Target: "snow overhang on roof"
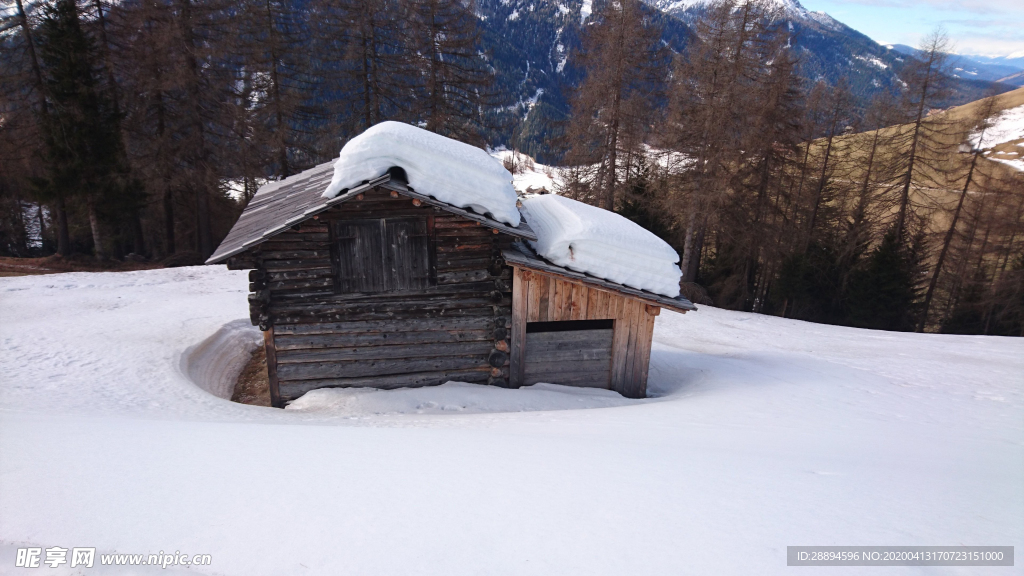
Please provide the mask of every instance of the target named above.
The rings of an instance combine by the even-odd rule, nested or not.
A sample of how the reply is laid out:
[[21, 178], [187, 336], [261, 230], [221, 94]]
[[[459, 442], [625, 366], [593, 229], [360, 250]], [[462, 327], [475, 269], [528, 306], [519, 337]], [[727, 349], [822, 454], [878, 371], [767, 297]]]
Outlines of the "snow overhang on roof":
[[324, 198], [323, 194], [333, 175], [335, 160], [320, 165], [280, 181], [270, 183], [262, 187], [248, 204], [236, 223], [211, 257], [207, 260], [207, 264], [221, 263], [304, 221], [375, 187], [381, 187], [475, 221], [516, 237], [535, 241], [537, 236], [524, 220], [515, 228], [492, 218], [439, 200], [418, 191], [387, 173], [361, 183], [332, 198]]
[[678, 254], [667, 242], [620, 214], [565, 197], [554, 195], [527, 196], [522, 201], [523, 214], [540, 239], [531, 246], [538, 255], [555, 265], [635, 289], [659, 294], [668, 298], [679, 297], [681, 273]]
[[518, 267], [525, 268], [539, 272], [557, 275], [586, 284], [595, 286], [641, 300], [647, 303], [682, 313], [689, 311], [696, 310], [694, 304], [683, 296], [678, 296], [673, 298], [645, 290], [639, 290], [584, 273], [571, 270], [545, 260], [532, 249], [524, 243], [518, 241], [512, 248], [503, 251], [503, 256], [508, 264]]
[[372, 126], [345, 144], [334, 166], [334, 176], [322, 196], [329, 199], [368, 179], [373, 178], [396, 166], [402, 168], [406, 176], [406, 182], [418, 192], [449, 205], [482, 214], [513, 227], [519, 226], [521, 220], [512, 174], [497, 160], [480, 148], [401, 122], [387, 121]]

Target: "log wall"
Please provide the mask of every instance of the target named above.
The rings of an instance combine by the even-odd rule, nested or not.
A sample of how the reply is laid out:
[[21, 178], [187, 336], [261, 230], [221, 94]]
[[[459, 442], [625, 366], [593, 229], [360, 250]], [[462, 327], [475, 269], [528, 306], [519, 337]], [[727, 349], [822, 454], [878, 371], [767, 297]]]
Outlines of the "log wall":
[[[514, 238], [464, 218], [378, 188], [269, 239], [235, 259], [235, 267], [250, 265], [250, 319], [268, 334], [267, 342], [272, 394], [280, 406], [312, 389], [324, 387], [367, 387], [390, 388], [439, 384], [451, 380], [508, 386], [508, 326], [511, 321], [511, 272], [500, 255], [502, 249], [508, 248]], [[330, 221], [397, 217], [426, 216], [434, 248], [434, 285], [414, 291], [369, 294], [340, 292], [336, 286], [330, 234]]]
[[526, 372], [525, 359], [526, 323], [534, 322], [580, 320], [613, 320], [611, 388], [626, 397], [645, 398], [651, 346], [655, 318], [660, 312], [660, 308], [621, 294], [552, 274], [516, 267], [513, 273], [513, 292], [510, 365], [510, 383], [514, 388], [524, 384]]

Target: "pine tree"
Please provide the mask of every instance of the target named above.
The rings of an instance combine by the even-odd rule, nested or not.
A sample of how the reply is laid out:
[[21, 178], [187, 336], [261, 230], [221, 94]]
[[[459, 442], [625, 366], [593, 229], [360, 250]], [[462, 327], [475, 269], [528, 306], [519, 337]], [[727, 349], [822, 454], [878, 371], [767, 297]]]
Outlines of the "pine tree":
[[417, 79], [411, 54], [415, 53], [416, 47], [406, 19], [409, 15], [396, 0], [350, 0], [339, 7], [339, 21], [344, 25], [345, 44], [340, 47], [344, 56], [343, 73], [351, 94], [352, 107], [351, 116], [353, 124], [350, 131], [357, 133], [386, 119], [408, 119], [413, 103], [412, 99]]
[[919, 294], [918, 285], [921, 264], [920, 255], [922, 236], [918, 234], [912, 243], [899, 237], [895, 226], [886, 233], [881, 242], [867, 257], [863, 267], [854, 272], [850, 280], [847, 296], [848, 315], [847, 322], [850, 326], [895, 331], [913, 331], [918, 317], [917, 299]]
[[[32, 95], [37, 103], [35, 114], [37, 118], [37, 132], [44, 132], [51, 125], [50, 108], [46, 99], [46, 88], [38, 53], [36, 49], [36, 40], [33, 25], [30, 21], [22, 0], [15, 0], [16, 22], [22, 37], [27, 59], [31, 72], [29, 83], [32, 89]], [[57, 253], [63, 256], [69, 256], [72, 250], [69, 229], [65, 190], [43, 186], [36, 186], [34, 192], [40, 200], [51, 203], [57, 218]], [[12, 157], [6, 156], [8, 163]]]
[[480, 36], [476, 26], [475, 3], [458, 0], [410, 0], [406, 5], [413, 59], [413, 68], [419, 72], [413, 104], [413, 115], [428, 130], [463, 141], [483, 145], [482, 133], [485, 127], [483, 109], [493, 103], [495, 96], [492, 92], [493, 74], [480, 57]]
[[590, 191], [596, 204], [613, 211], [626, 176], [628, 158], [642, 153], [645, 138], [655, 123], [667, 72], [667, 54], [660, 43], [661, 31], [639, 0], [615, 0], [598, 4], [584, 32], [580, 51], [574, 55], [575, 65], [584, 71], [585, 78], [572, 97], [572, 116], [565, 135], [571, 144], [565, 158], [566, 164], [590, 167], [575, 174], [583, 181], [573, 184]]
[[[923, 332], [927, 323], [930, 306], [941, 274], [954, 237], [967, 196], [972, 187], [977, 185], [976, 178], [976, 170], [984, 148], [985, 135], [988, 130], [995, 111], [995, 96], [990, 96], [982, 104], [974, 121], [970, 123], [965, 134], [966, 144], [971, 151], [970, 158], [963, 181], [962, 187], [955, 206], [950, 217], [950, 222], [942, 241], [925, 295], [922, 305], [921, 316], [917, 326], [917, 332]], [[977, 131], [977, 145], [973, 145], [970, 141], [975, 137], [975, 131]], [[954, 158], [950, 162], [954, 162], [958, 159]]]
[[83, 199], [87, 207], [95, 254], [100, 259], [108, 256], [103, 224], [138, 208], [140, 193], [137, 184], [130, 180], [120, 134], [120, 117], [108, 92], [101, 87], [96, 45], [82, 29], [79, 12], [74, 0], [60, 0], [47, 8], [41, 26], [40, 56], [45, 72], [46, 90], [52, 109], [45, 126], [45, 151], [46, 177], [37, 180], [37, 185], [45, 194], [56, 195], [58, 188], [64, 195]]
[[903, 237], [907, 219], [913, 211], [911, 192], [917, 181], [935, 177], [935, 172], [941, 172], [943, 167], [935, 162], [942, 156], [938, 151], [944, 146], [942, 136], [951, 126], [927, 115], [949, 92], [949, 77], [946, 68], [950, 47], [948, 39], [940, 29], [927, 36], [920, 47], [920, 57], [910, 59], [903, 72], [907, 86], [904, 92], [904, 105], [910, 115], [909, 129], [903, 136], [900, 145], [904, 165], [895, 224], [895, 237]]
[[676, 63], [672, 91], [670, 130], [665, 139], [673, 149], [692, 159], [692, 164], [680, 195], [681, 211], [685, 216], [681, 260], [684, 281], [691, 282], [697, 279], [707, 231], [727, 201], [735, 169], [742, 164], [740, 154], [745, 136], [751, 129], [750, 118], [758, 105], [754, 96], [759, 91], [751, 88], [763, 81], [769, 56], [765, 46], [778, 46], [781, 31], [769, 28], [774, 12], [765, 2], [736, 2], [728, 0], [710, 6], [694, 27], [698, 40]]

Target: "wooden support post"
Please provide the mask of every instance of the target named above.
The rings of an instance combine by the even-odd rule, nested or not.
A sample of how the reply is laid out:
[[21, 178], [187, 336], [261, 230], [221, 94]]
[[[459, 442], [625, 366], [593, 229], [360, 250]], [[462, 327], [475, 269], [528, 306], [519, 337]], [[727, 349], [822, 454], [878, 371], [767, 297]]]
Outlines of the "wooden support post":
[[525, 359], [526, 321], [528, 291], [530, 283], [525, 278], [525, 271], [520, 268], [514, 268], [512, 304], [512, 323], [509, 330], [509, 334], [511, 345], [509, 385], [513, 388], [519, 388], [524, 381]]
[[277, 362], [276, 347], [274, 341], [274, 327], [270, 326], [267, 330], [263, 332], [268, 374], [269, 388], [271, 399], [271, 405], [274, 407], [283, 408], [279, 391], [279, 384], [277, 372]]

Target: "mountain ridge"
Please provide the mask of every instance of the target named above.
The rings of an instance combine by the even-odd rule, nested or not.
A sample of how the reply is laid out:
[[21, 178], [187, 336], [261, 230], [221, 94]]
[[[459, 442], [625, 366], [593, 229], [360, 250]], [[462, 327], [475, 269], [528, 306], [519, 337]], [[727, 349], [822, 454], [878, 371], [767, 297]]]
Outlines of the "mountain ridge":
[[[514, 145], [547, 164], [558, 160], [551, 152], [550, 141], [555, 135], [557, 121], [568, 117], [570, 92], [582, 77], [582, 72], [573, 66], [570, 52], [579, 47], [580, 36], [594, 9], [593, 0], [480, 0], [476, 6], [484, 43], [497, 78], [497, 89], [506, 99], [502, 112], [506, 127], [499, 133], [488, 134], [488, 141], [495, 145]], [[799, 51], [800, 75], [810, 84], [822, 79], [833, 86], [841, 77], [847, 79], [855, 96], [858, 108], [865, 109], [874, 95], [883, 90], [899, 90], [904, 85], [899, 73], [906, 64], [907, 53], [886, 47], [825, 13], [806, 10], [798, 0], [772, 0], [782, 14], [779, 23], [788, 27], [792, 49]], [[693, 25], [716, 0], [643, 0], [652, 16], [663, 27], [662, 42], [674, 52], [679, 53], [694, 39]], [[979, 79], [968, 73], [957, 76], [953, 96], [939, 105], [943, 108], [979, 99], [992, 87], [994, 81], [1014, 73], [1012, 68], [1000, 76], [990, 67], [991, 74]], [[1007, 90], [1016, 87], [1008, 81], [1003, 87]]]

